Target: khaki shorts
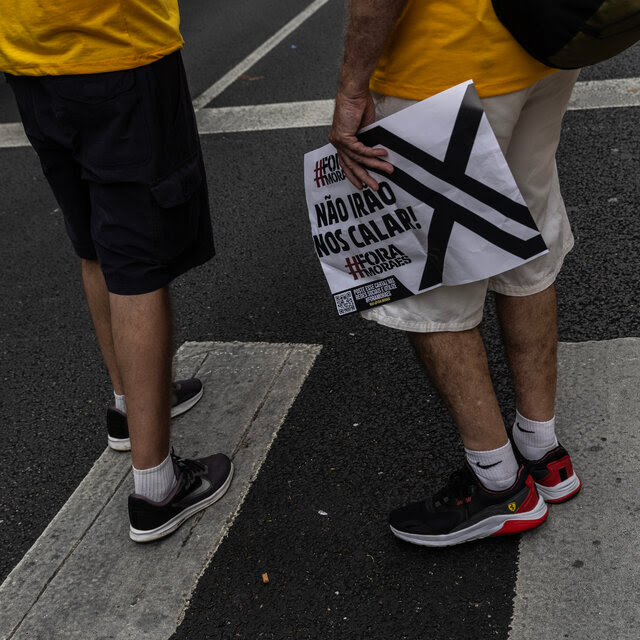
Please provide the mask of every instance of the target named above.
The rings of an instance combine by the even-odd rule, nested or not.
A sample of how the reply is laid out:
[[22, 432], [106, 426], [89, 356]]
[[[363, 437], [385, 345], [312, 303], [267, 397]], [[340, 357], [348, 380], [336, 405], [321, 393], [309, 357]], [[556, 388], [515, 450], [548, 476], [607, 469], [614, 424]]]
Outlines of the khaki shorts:
[[[559, 186], [555, 156], [560, 134], [561, 124], [578, 71], [557, 71], [525, 89], [504, 95], [482, 99], [483, 107], [524, 199], [550, 252], [519, 267], [486, 280], [455, 286], [443, 286], [436, 289], [362, 312], [363, 317], [389, 327], [414, 332], [461, 331], [475, 327], [481, 322], [487, 290], [510, 296], [526, 296], [541, 292], [554, 283], [565, 256], [573, 247], [573, 238]], [[383, 118], [411, 105], [416, 101], [375, 94], [377, 119]]]

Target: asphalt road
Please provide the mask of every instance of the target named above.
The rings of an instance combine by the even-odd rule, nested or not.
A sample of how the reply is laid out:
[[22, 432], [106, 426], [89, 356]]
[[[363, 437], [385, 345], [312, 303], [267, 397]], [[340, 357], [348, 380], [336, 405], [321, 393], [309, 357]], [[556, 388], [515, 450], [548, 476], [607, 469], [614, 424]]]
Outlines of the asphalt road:
[[[460, 460], [461, 448], [446, 411], [425, 379], [403, 335], [351, 317], [337, 318], [312, 247], [306, 216], [302, 178], [302, 154], [325, 143], [327, 131], [320, 127], [205, 136], [202, 140], [208, 174], [218, 256], [174, 283], [176, 343], [190, 340], [291, 342], [321, 344], [322, 350], [234, 524], [202, 578], [176, 638], [372, 638], [507, 638], [517, 570], [518, 538], [485, 541], [433, 552], [397, 542], [387, 531], [388, 508], [437, 488]], [[0, 374], [3, 382], [0, 398], [0, 579], [4, 579], [62, 506], [105, 447], [104, 410], [111, 393], [82, 300], [77, 262], [67, 242], [59, 213], [30, 148], [0, 149]], [[571, 342], [640, 336], [637, 202], [640, 110], [630, 108], [572, 112], [566, 115], [558, 158], [560, 175], [577, 242], [558, 281], [561, 341]], [[211, 106], [234, 106], [332, 98], [342, 36], [343, 2], [332, 0], [212, 102]], [[182, 1], [185, 64], [195, 98], [307, 6], [297, 0], [216, 2]], [[483, 325], [500, 399], [510, 420], [513, 399], [490, 300]], [[640, 77], [640, 46], [616, 59], [584, 71], [580, 80]], [[0, 123], [17, 119], [6, 85], [0, 83]], [[113, 540], [114, 554], [128, 540]], [[271, 580], [266, 586], [259, 577], [267, 570]]]

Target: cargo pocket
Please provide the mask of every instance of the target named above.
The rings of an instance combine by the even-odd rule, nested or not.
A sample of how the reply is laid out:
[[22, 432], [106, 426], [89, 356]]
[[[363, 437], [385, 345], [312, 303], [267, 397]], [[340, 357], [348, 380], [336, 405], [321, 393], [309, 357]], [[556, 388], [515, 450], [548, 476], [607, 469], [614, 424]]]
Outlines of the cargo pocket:
[[202, 207], [206, 205], [206, 197], [202, 195], [204, 176], [199, 156], [195, 155], [169, 174], [151, 185], [150, 190], [157, 207], [154, 221], [157, 255], [160, 262], [167, 263], [178, 260], [183, 256], [197, 243], [199, 220]]

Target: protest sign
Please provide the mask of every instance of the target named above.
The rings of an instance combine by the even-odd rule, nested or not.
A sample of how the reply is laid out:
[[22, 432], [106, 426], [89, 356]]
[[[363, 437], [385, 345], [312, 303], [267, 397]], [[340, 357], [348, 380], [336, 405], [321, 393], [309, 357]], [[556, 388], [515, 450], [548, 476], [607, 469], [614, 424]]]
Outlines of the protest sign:
[[481, 280], [514, 268], [548, 251], [517, 187], [484, 112], [472, 82], [468, 81], [407, 108], [361, 130], [357, 136], [368, 146], [385, 148], [389, 153], [385, 158], [395, 167], [392, 174], [376, 174], [379, 190], [357, 189], [347, 179], [339, 164], [336, 149], [330, 144], [305, 154], [305, 189], [314, 247], [340, 315], [364, 310], [444, 285], [454, 285]]

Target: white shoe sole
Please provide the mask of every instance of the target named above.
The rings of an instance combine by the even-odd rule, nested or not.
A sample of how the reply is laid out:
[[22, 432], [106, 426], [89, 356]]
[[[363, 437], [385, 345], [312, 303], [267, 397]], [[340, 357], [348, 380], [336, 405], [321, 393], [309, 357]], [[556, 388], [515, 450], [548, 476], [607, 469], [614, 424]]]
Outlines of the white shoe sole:
[[113, 436], [108, 436], [108, 446], [112, 449], [118, 451], [131, 451], [130, 439], [128, 438], [124, 439], [120, 439], [112, 437]]
[[190, 409], [202, 398], [204, 391], [204, 386], [198, 391], [200, 392], [188, 400], [182, 403], [171, 408], [171, 418], [181, 415]]
[[422, 546], [439, 547], [448, 546], [496, 535], [516, 533], [537, 527], [545, 521], [548, 515], [548, 507], [543, 499], [541, 496], [533, 509], [521, 514], [498, 515], [487, 518], [465, 529], [447, 534], [439, 535], [413, 534], [404, 532], [391, 527], [392, 534], [405, 541]]
[[[193, 407], [203, 397], [204, 387], [200, 391], [200, 392], [188, 400], [171, 408], [171, 417], [173, 418], [184, 413]], [[123, 439], [119, 439], [108, 435], [108, 446], [112, 449], [118, 451], [131, 451], [130, 438]]]
[[191, 506], [178, 514], [173, 518], [157, 528], [150, 530], [139, 530], [130, 525], [130, 538], [136, 542], [148, 542], [162, 538], [172, 533], [176, 530], [189, 518], [217, 501], [224, 496], [229, 487], [234, 474], [234, 467], [232, 462], [229, 474], [223, 485], [214, 493], [206, 499]]
[[536, 488], [540, 496], [542, 496], [546, 502], [555, 503], [562, 502], [574, 496], [581, 488], [581, 482], [578, 476], [575, 473], [566, 480], [551, 487], [546, 487], [540, 484], [536, 483]]

